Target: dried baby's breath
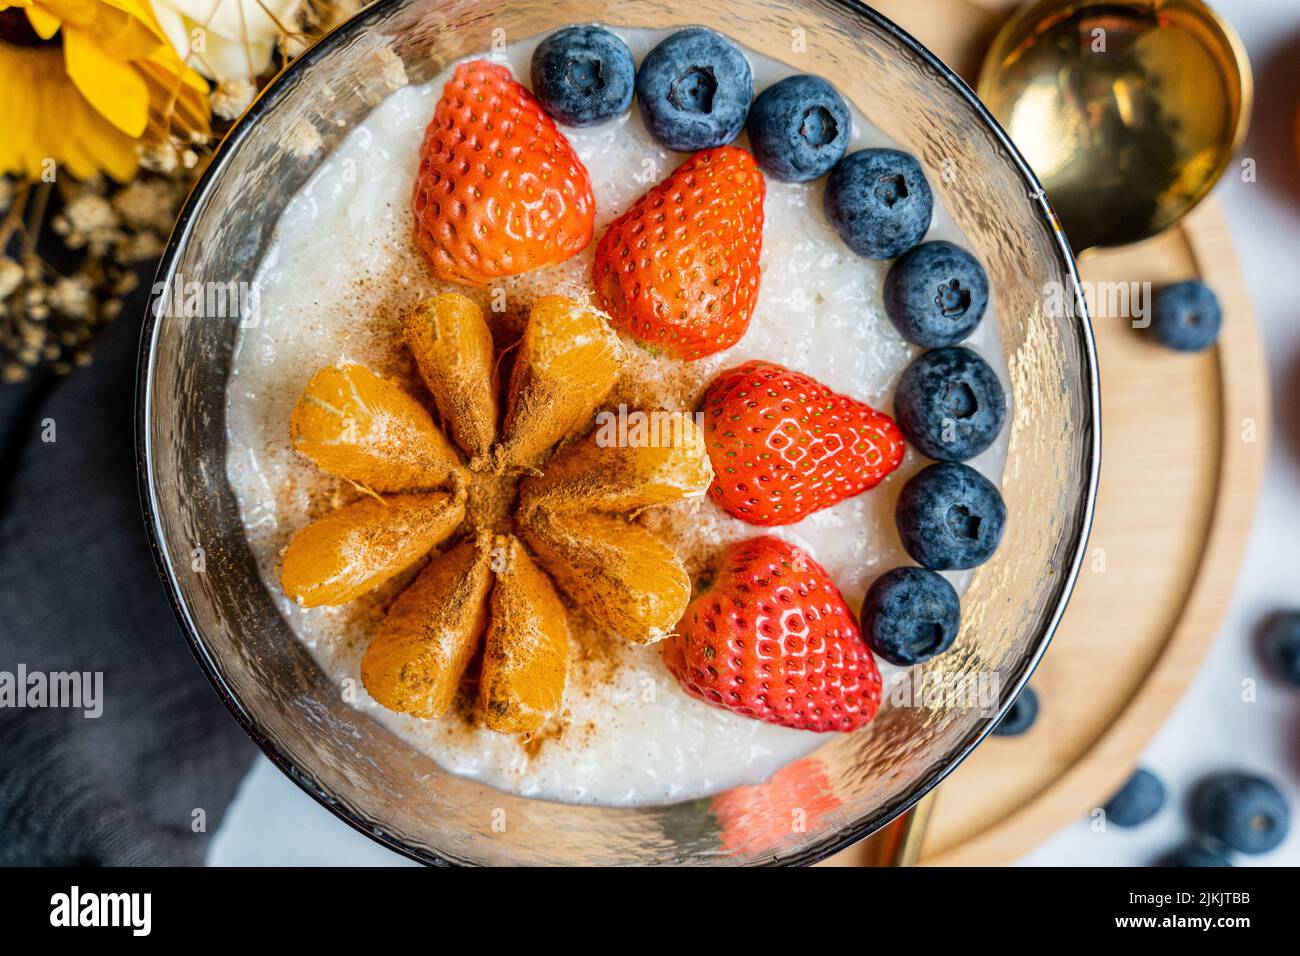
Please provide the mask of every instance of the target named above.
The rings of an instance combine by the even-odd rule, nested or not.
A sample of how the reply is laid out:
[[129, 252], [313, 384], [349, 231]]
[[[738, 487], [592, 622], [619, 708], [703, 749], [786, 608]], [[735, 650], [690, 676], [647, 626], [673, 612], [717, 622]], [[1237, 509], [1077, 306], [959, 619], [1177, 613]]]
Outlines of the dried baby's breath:
[[[56, 184], [6, 183], [12, 198], [0, 228], [0, 382], [18, 382], [43, 365], [58, 375], [89, 364], [95, 330], [121, 313], [122, 297], [138, 286], [137, 266], [160, 255], [180, 203], [194, 174], [180, 169], [170, 178], [142, 172], [137, 179], [121, 188], [99, 178], [80, 183], [62, 179]], [[66, 253], [54, 256], [62, 271], [44, 258], [54, 244], [62, 245]]]
[[221, 80], [210, 98], [214, 115], [223, 120], [233, 121], [240, 116], [252, 101], [257, 92], [254, 86], [249, 80], [242, 78]]

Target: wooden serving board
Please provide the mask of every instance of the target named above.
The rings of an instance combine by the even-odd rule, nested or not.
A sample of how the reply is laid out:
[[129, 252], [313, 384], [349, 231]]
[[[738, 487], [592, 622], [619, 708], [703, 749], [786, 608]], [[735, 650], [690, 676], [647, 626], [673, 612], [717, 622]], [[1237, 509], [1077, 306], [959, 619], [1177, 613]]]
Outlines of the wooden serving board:
[[[1232, 596], [1267, 457], [1269, 402], [1267, 372], [1248, 293], [1224, 217], [1210, 200], [1169, 233], [1139, 245], [1083, 257], [1083, 280], [1163, 283], [1199, 276], [1216, 290], [1225, 309], [1225, 324], [1217, 348], [1196, 356], [1175, 354], [1150, 343], [1124, 319], [1095, 319], [1103, 409], [1101, 482], [1094, 528], [1076, 591], [1048, 653], [1031, 681], [1043, 704], [1036, 727], [1020, 738], [988, 738], [936, 791], [920, 862], [941, 865], [992, 865], [1010, 862], [1101, 803], [1121, 784], [1198, 669]], [[900, 24], [974, 85], [982, 54], [1015, 0], [878, 0], [873, 5]], [[861, 844], [828, 862], [839, 865], [861, 864], [871, 855]]]

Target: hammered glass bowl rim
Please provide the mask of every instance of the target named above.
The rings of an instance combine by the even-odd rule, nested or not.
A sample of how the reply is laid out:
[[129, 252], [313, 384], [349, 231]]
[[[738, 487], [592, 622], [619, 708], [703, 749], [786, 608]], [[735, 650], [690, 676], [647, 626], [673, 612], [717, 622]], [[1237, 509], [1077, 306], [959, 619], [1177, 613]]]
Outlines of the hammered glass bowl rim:
[[[152, 555], [174, 614], [199, 666], [234, 718], [266, 757], [296, 785], [349, 826], [404, 857], [425, 864], [451, 866], [457, 862], [427, 850], [411, 846], [328, 791], [265, 731], [229, 685], [183, 599], [163, 543], [165, 534], [157, 511], [149, 421], [160, 289], [169, 289], [181, 255], [190, 238], [196, 215], [236, 149], [263, 116], [273, 111], [293, 87], [295, 75], [367, 31], [390, 7], [410, 0], [377, 0], [317, 40], [273, 78], [227, 132], [181, 208], [158, 267], [143, 322], [136, 373], [135, 418], [136, 467], [142, 514]], [[883, 817], [871, 812], [779, 862], [783, 865], [809, 865], [824, 859], [879, 830], [909, 810], [962, 762], [994, 727], [1024, 687], [1046, 651], [1064, 613], [1079, 574], [1093, 520], [1100, 474], [1101, 416], [1096, 343], [1074, 255], [1060, 227], [1041, 184], [1010, 137], [965, 81], [914, 37], [883, 14], [857, 0], [821, 0], [864, 21], [897, 42], [963, 99], [1004, 151], [1022, 180], [1045, 226], [1050, 230], [1060, 269], [1072, 280], [1089, 414], [1085, 501], [1073, 534], [1073, 555], [1051, 602], [1052, 613], [1032, 652], [1024, 656], [1014, 681], [1004, 684], [997, 717], [978, 727]]]

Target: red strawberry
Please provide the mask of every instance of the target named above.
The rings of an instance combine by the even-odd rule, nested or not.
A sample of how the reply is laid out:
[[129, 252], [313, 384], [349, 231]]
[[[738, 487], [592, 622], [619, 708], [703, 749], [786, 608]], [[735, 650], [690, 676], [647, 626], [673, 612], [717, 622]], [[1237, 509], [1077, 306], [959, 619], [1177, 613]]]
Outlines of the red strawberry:
[[699, 152], [639, 199], [610, 226], [598, 244], [592, 278], [600, 307], [611, 315], [614, 326], [678, 359], [696, 359], [733, 346], [747, 330], [758, 295], [765, 181], [751, 154], [737, 147], [725, 146]]
[[439, 279], [482, 286], [493, 280], [564, 261], [586, 247], [592, 238], [595, 206], [589, 175], [576, 153], [531, 93], [513, 79], [506, 68], [480, 59], [459, 65], [437, 104], [423, 141], [413, 195], [416, 244]]
[[875, 486], [901, 464], [905, 441], [893, 419], [860, 401], [835, 393], [809, 376], [769, 362], [752, 361], [719, 374], [709, 386], [703, 402], [705, 444], [716, 475], [708, 494], [731, 515], [752, 524], [770, 526], [790, 524]]
[[705, 702], [756, 719], [811, 731], [852, 731], [870, 722], [880, 705], [882, 683], [876, 664], [843, 597], [822, 568], [802, 550], [775, 537], [764, 536], [730, 545], [722, 551], [717, 577], [693, 599], [663, 651], [664, 662], [687, 692]]

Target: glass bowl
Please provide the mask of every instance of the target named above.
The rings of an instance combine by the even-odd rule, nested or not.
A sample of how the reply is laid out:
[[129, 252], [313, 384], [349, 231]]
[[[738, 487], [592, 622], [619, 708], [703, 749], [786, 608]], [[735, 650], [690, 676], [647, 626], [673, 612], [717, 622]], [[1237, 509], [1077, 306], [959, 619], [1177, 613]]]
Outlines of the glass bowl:
[[1002, 130], [961, 80], [897, 26], [858, 2], [811, 0], [780, 5], [749, 0], [601, 3], [544, 0], [380, 0], [305, 52], [258, 98], [227, 138], [185, 205], [159, 270], [157, 291], [188, 283], [250, 282], [282, 209], [338, 140], [386, 94], [395, 52], [413, 83], [424, 83], [458, 58], [573, 23], [607, 20], [621, 26], [710, 26], [767, 55], [828, 79], [884, 131], [920, 157], [935, 188], [988, 268], [1010, 372], [1013, 412], [1003, 489], [1011, 518], [1001, 549], [976, 575], [963, 602], [964, 628], [954, 649], [926, 669], [956, 681], [982, 679], [996, 690], [992, 709], [946, 696], [888, 708], [863, 732], [836, 738], [764, 784], [681, 804], [618, 809], [527, 800], [451, 774], [351, 707], [288, 629], [259, 578], [226, 477], [225, 390], [239, 318], [181, 317], [157, 295], [145, 320], [139, 365], [137, 439], [143, 506], [156, 560], [182, 627], [201, 665], [236, 718], [276, 765], [342, 819], [402, 854], [431, 863], [528, 864], [733, 864], [813, 862], [875, 831], [911, 806], [968, 755], [1027, 681], [1059, 621], [1080, 565], [1094, 503], [1099, 455], [1099, 406], [1094, 345], [1071, 254], [1036, 180]]

